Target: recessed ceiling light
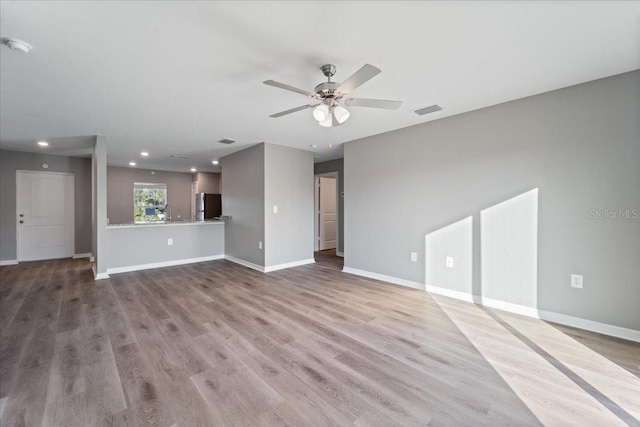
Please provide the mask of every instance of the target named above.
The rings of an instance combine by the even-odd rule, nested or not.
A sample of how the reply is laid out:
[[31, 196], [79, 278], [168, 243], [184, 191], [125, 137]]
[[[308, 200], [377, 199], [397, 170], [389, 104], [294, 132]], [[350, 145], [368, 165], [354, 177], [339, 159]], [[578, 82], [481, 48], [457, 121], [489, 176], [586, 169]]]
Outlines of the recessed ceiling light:
[[129, 165], [132, 166], [136, 166], [136, 163], [132, 161], [133, 162], [129, 162]]
[[23, 53], [27, 53], [32, 49], [31, 45], [21, 40], [13, 38], [2, 38], [2, 44], [3, 44], [7, 45], [10, 49], [15, 50], [16, 50]]
[[139, 154], [144, 157], [150, 156], [149, 155], [149, 153], [145, 151], [143, 151]]
[[219, 161], [217, 160], [213, 160], [212, 163], [214, 165], [218, 165], [219, 163]]
[[49, 145], [49, 143], [45, 141], [38, 141], [37, 144], [42, 147], [50, 146]]
[[196, 172], [198, 170], [194, 167], [193, 167], [189, 170], [192, 172]]

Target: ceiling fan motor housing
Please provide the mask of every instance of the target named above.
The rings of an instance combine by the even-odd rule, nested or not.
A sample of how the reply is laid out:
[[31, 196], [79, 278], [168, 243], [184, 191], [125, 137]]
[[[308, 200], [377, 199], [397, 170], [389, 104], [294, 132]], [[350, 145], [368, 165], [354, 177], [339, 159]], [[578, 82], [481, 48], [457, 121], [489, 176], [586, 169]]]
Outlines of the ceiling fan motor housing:
[[335, 74], [337, 69], [335, 65], [331, 64], [326, 64], [321, 67], [322, 72], [329, 81], [318, 84], [314, 89], [316, 96], [319, 100], [323, 100], [340, 99], [341, 94], [335, 91], [341, 85], [336, 82], [331, 82], [331, 77]]
[[332, 98], [338, 98], [341, 94], [335, 90], [341, 85], [336, 82], [324, 82], [317, 85], [314, 90], [319, 99]]

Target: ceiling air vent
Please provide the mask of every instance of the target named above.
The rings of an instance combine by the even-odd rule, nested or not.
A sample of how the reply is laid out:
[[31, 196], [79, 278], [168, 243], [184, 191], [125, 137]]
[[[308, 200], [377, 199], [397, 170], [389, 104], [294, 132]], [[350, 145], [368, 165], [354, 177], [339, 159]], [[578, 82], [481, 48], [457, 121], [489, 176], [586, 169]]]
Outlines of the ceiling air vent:
[[414, 112], [419, 115], [423, 115], [439, 111], [443, 110], [442, 109], [442, 107], [436, 104], [420, 109], [414, 111]]
[[235, 140], [227, 139], [225, 138], [218, 141], [218, 142], [223, 144], [227, 144], [227, 145], [231, 144], [235, 142]]

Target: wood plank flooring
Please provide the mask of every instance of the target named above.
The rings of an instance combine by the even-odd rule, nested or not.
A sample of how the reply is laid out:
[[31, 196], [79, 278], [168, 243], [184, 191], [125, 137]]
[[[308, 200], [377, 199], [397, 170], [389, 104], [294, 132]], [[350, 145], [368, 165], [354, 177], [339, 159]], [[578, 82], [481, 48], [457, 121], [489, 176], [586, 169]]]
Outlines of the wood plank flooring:
[[341, 262], [330, 254], [320, 253], [317, 264], [265, 274], [225, 261], [218, 261], [114, 275], [111, 279], [94, 282], [87, 260], [60, 260], [28, 263], [0, 268], [0, 413], [2, 426], [221, 426], [432, 425], [640, 425], [640, 344], [585, 332], [347, 274], [340, 272]]

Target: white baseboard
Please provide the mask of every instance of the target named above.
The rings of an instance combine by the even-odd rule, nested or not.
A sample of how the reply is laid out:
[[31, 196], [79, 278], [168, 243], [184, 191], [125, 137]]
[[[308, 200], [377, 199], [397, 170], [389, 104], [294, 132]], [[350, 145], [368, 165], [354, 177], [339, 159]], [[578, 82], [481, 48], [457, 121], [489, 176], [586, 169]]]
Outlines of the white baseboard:
[[144, 264], [110, 268], [106, 269], [108, 274], [113, 274], [136, 271], [150, 269], [160, 268], [180, 265], [217, 260], [225, 258], [225, 255], [214, 255], [210, 256], [175, 260]]
[[347, 273], [365, 277], [383, 281], [399, 285], [421, 290], [425, 290], [425, 285], [421, 283], [398, 278], [394, 277], [371, 272], [344, 266], [342, 270], [345, 273]]
[[266, 273], [279, 270], [295, 267], [310, 264], [315, 263], [315, 259], [311, 258], [312, 259], [308, 259], [297, 261], [270, 266], [264, 267], [264, 272]]
[[94, 280], [99, 280], [108, 279], [109, 277], [108, 273], [97, 273], [95, 265], [93, 265], [92, 268], [92, 270], [94, 274]]
[[453, 290], [432, 285], [426, 285], [425, 290], [430, 293], [441, 295], [468, 302], [502, 310], [531, 317], [538, 317], [538, 310], [530, 307], [494, 299], [482, 297], [461, 291]]
[[637, 342], [640, 342], [640, 331], [636, 330], [603, 323], [553, 312], [542, 310], [538, 310], [538, 317], [543, 320], [578, 328], [611, 336]]
[[0, 260], [0, 266], [2, 266], [17, 265], [19, 262], [16, 260]]
[[79, 254], [75, 254], [71, 257], [74, 259], [88, 258], [92, 259], [93, 257], [91, 253], [83, 253]]
[[473, 296], [477, 303], [484, 306], [501, 310], [530, 317], [539, 318], [539, 311], [535, 308], [493, 299], [484, 297], [479, 297], [474, 295]]
[[265, 272], [264, 267], [257, 264], [252, 263], [229, 255], [225, 255], [224, 258], [225, 259], [235, 263], [261, 272]]
[[473, 303], [522, 315], [552, 322], [585, 330], [637, 342], [640, 342], [640, 331], [607, 324], [590, 320], [520, 305], [503, 301], [479, 296], [464, 292], [452, 290], [431, 285], [426, 285], [426, 291], [430, 293], [437, 294]]
[[394, 277], [348, 267], [343, 267], [343, 272], [418, 289], [423, 289], [430, 293], [442, 295], [460, 300], [539, 319], [615, 337], [633, 341], [640, 342], [640, 331], [562, 314], [538, 309], [530, 307], [475, 295], [466, 292], [458, 291], [411, 281]]
[[464, 301], [472, 303], [479, 303], [474, 296], [468, 293], [435, 286], [431, 285], [426, 285], [425, 290], [430, 293], [441, 295]]
[[339, 257], [345, 258], [344, 257], [344, 253], [342, 252], [336, 251], [336, 255]]
[[246, 261], [226, 254], [224, 258], [230, 261], [261, 272], [266, 273], [289, 268], [315, 263], [315, 259], [308, 259], [287, 263], [264, 267], [257, 264]]

